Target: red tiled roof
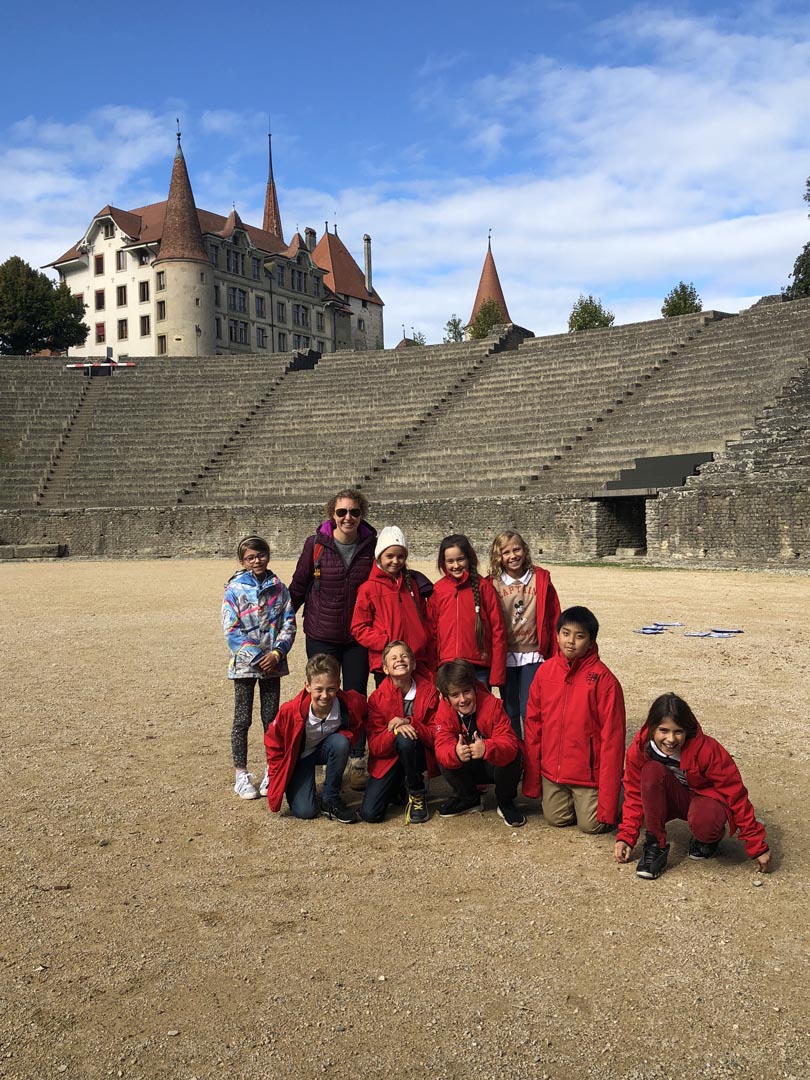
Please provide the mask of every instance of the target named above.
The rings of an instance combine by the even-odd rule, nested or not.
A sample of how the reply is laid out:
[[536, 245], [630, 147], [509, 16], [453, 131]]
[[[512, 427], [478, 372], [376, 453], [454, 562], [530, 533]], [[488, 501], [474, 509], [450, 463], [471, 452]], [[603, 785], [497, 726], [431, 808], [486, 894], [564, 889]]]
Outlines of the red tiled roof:
[[327, 286], [337, 293], [365, 300], [383, 306], [382, 300], [374, 289], [370, 292], [366, 289], [364, 274], [337, 234], [325, 232], [311, 255], [316, 264], [327, 271], [324, 279]]
[[472, 322], [483, 304], [488, 300], [494, 300], [501, 308], [504, 314], [506, 322], [511, 322], [492, 253], [490, 243], [488, 248], [481, 274], [479, 284], [469, 322]]
[[238, 228], [246, 231], [243, 223], [238, 213], [234, 208], [229, 215], [222, 230], [219, 231], [215, 234], [223, 238], [230, 238], [235, 230]]
[[283, 232], [280, 211], [273, 174], [272, 159], [272, 149], [271, 136], [268, 136], [268, 174], [262, 230], [283, 242]]

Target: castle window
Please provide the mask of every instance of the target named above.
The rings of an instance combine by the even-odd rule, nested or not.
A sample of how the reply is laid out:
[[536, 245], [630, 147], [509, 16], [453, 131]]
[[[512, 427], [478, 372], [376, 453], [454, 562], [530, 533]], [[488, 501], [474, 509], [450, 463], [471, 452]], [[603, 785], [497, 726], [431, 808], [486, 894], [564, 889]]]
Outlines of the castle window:
[[313, 276], [313, 295], [317, 296], [321, 296], [321, 280], [318, 276]]
[[104, 255], [96, 255], [94, 258], [94, 272], [96, 276], [103, 275], [104, 273]]
[[285, 273], [284, 268], [281, 264], [276, 269], [277, 283], [279, 287], [283, 288], [285, 285]]
[[125, 340], [128, 336], [128, 319], [120, 319], [118, 321], [117, 332], [118, 340]]
[[116, 270], [122, 271], [126, 269], [126, 251], [120, 250], [116, 252]]
[[316, 329], [321, 332], [324, 330], [324, 316], [322, 312], [316, 312]]
[[278, 332], [278, 350], [281, 352], [287, 352], [287, 336], [285, 332]]
[[267, 333], [265, 329], [261, 327], [256, 327], [256, 344], [258, 348], [267, 348]]
[[309, 310], [305, 305], [293, 304], [292, 308], [293, 324], [304, 327], [309, 327]]
[[256, 295], [255, 300], [255, 305], [256, 317], [261, 318], [265, 318], [265, 301], [264, 297]]
[[317, 341], [317, 350], [319, 353], [323, 353], [325, 348], [325, 344], [322, 340], [318, 340], [320, 341]]
[[365, 320], [361, 318], [358, 318], [357, 322], [358, 328], [358, 330], [363, 331], [365, 330]]
[[209, 257], [212, 264], [217, 268], [219, 264], [219, 247], [215, 244], [209, 244]]
[[286, 322], [286, 304], [283, 302], [277, 302], [277, 321], [282, 322]]
[[156, 287], [157, 291], [161, 291], [165, 290], [166, 282], [165, 271], [158, 271], [156, 275]]
[[303, 335], [293, 334], [293, 349], [309, 349], [310, 345], [310, 337]]
[[244, 275], [245, 259], [244, 253], [228, 248], [226, 252], [226, 265], [229, 272], [239, 275]]
[[105, 343], [105, 323], [95, 323], [95, 341], [97, 344], [101, 344]]
[[149, 282], [145, 281], [139, 282], [139, 300], [141, 303], [148, 302], [150, 297]]
[[217, 340], [222, 340], [222, 322], [221, 317], [217, 316], [215, 319], [215, 335]]
[[206, 274], [204, 271], [200, 271], [199, 279], [200, 283], [204, 284], [206, 281]]
[[368, 305], [368, 304], [367, 300], [363, 299], [362, 301], [361, 299], [361, 305], [363, 309], [367, 309]]
[[103, 222], [103, 235], [105, 239], [113, 239], [115, 231], [114, 228], [114, 224], [108, 220]]
[[145, 249], [140, 251], [138, 257], [140, 266], [148, 265], [149, 261], [149, 251]]
[[151, 329], [150, 315], [140, 316], [140, 334], [142, 337], [149, 336]]
[[126, 285], [116, 287], [116, 300], [117, 306], [126, 306], [127, 302], [127, 289]]
[[158, 321], [163, 321], [166, 317], [166, 300], [162, 300], [157, 302], [157, 312], [156, 316]]
[[95, 310], [105, 310], [105, 292], [102, 288], [102, 290], [95, 290]]
[[255, 280], [259, 280], [261, 271], [261, 263], [258, 258], [252, 257], [251, 259], [252, 271], [252, 275]]
[[221, 300], [221, 296], [220, 285], [218, 282], [214, 284], [214, 300], [215, 306], [220, 306]]
[[157, 355], [167, 355], [167, 339], [166, 335], [158, 335], [157, 340]]

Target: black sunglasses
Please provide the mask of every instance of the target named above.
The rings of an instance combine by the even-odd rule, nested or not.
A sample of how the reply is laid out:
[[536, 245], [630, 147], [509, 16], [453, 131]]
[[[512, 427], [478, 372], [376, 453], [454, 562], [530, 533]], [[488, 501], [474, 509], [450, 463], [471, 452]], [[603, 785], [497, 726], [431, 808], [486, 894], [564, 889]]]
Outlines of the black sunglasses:
[[361, 517], [362, 511], [359, 509], [354, 508], [350, 509], [344, 508], [335, 509], [335, 517], [342, 518], [348, 515], [353, 518], [357, 518]]

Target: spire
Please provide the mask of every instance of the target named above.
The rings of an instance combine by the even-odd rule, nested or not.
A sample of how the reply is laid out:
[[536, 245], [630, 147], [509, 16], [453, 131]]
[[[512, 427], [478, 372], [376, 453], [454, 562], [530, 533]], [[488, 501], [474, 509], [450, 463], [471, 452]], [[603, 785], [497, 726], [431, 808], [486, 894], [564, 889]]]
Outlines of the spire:
[[267, 183], [263, 223], [262, 227], [264, 231], [274, 236], [283, 242], [283, 232], [279, 206], [273, 173], [272, 156], [272, 135], [268, 133], [268, 179]]
[[192, 190], [181, 146], [181, 136], [178, 120], [177, 142], [167, 203], [161, 243], [157, 262], [172, 259], [198, 260], [208, 263], [208, 258], [204, 246]]
[[491, 249], [491, 229], [488, 238], [488, 246], [472, 311], [468, 323], [473, 321], [484, 302], [491, 300], [495, 301], [503, 311], [505, 323], [511, 321], [495, 264]]

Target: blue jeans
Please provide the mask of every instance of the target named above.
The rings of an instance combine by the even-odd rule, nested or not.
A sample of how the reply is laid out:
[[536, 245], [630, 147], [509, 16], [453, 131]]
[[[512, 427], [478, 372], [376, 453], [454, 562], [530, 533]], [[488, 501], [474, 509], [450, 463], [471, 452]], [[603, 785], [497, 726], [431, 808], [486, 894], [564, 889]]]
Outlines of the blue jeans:
[[305, 757], [299, 757], [290, 777], [285, 794], [293, 817], [308, 819], [316, 817], [319, 811], [316, 798], [315, 779], [315, 770], [317, 765], [324, 765], [326, 770], [322, 793], [322, 803], [328, 803], [340, 795], [344, 770], [348, 760], [350, 749], [350, 740], [340, 733], [333, 733], [325, 738], [314, 751]]
[[533, 663], [517, 667], [506, 667], [506, 685], [504, 705], [518, 739], [523, 737], [522, 722], [525, 718], [530, 689], [540, 663]]
[[404, 783], [409, 793], [425, 791], [425, 777], [426, 761], [423, 743], [418, 740], [413, 740], [403, 735], [396, 735], [396, 746], [399, 759], [382, 778], [369, 777], [360, 810], [360, 818], [366, 822], [377, 823], [383, 820], [386, 809], [394, 799], [398, 790]]

